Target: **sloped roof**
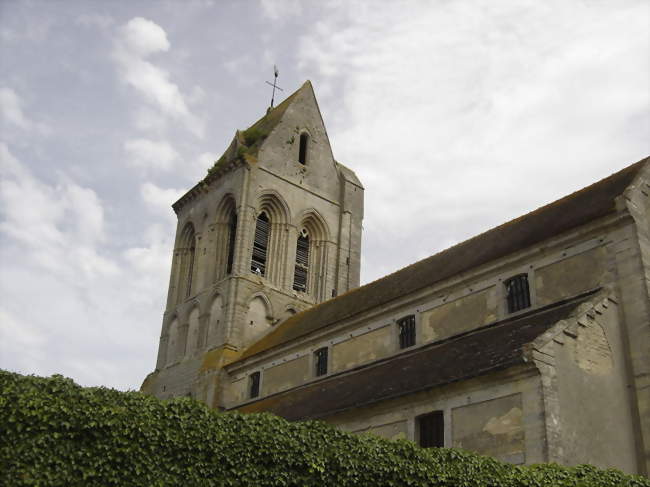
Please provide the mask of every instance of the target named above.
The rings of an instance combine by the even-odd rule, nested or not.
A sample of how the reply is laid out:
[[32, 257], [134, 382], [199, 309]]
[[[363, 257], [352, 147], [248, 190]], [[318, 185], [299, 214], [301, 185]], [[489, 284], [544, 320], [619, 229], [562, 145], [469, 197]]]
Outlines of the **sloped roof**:
[[387, 276], [312, 307], [287, 319], [274, 330], [244, 351], [241, 360], [381, 305], [468, 270], [518, 251], [604, 216], [615, 211], [615, 198], [623, 192], [650, 158], [646, 158], [604, 179], [554, 202], [404, 268]]
[[318, 418], [384, 400], [393, 398], [501, 370], [524, 363], [524, 347], [558, 322], [571, 316], [578, 307], [594, 295], [595, 291], [555, 304], [429, 345], [349, 372], [336, 375], [311, 384], [266, 398], [237, 408], [241, 412], [270, 412], [290, 420], [301, 420]]
[[[266, 136], [278, 125], [287, 109], [300, 92], [305, 89], [311, 89], [311, 83], [308, 79], [302, 86], [283, 101], [277, 106], [270, 110], [261, 118], [249, 127], [246, 131], [251, 130], [258, 130]], [[256, 157], [264, 139], [262, 139], [253, 145], [248, 153]]]

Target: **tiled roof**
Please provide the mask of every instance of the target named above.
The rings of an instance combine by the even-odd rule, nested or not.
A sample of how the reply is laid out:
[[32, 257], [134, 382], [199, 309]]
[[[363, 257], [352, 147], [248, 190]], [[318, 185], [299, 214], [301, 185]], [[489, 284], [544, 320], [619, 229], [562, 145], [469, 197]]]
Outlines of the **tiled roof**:
[[501, 370], [524, 363], [523, 348], [559, 321], [570, 317], [578, 307], [594, 295], [595, 291], [572, 299], [552, 305], [441, 341], [349, 372], [344, 372], [316, 382], [248, 404], [237, 409], [241, 412], [270, 412], [291, 420], [300, 420], [318, 418], [384, 400], [393, 398]]
[[240, 360], [280, 345], [358, 314], [382, 305], [453, 276], [533, 245], [611, 213], [615, 211], [615, 198], [623, 193], [650, 158], [646, 158], [594, 184], [554, 202], [429, 257], [373, 282], [352, 290], [338, 297], [316, 305], [287, 319], [271, 332], [245, 350]]

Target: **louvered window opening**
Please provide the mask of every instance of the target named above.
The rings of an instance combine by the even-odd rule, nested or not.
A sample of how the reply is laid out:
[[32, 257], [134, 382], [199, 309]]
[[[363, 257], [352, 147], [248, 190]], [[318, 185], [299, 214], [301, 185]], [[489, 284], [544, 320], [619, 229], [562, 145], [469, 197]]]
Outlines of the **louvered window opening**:
[[419, 445], [424, 448], [437, 447], [444, 447], [444, 418], [443, 411], [435, 411], [433, 412], [418, 418], [419, 436]]
[[258, 274], [258, 269], [260, 275], [264, 276], [266, 268], [269, 232], [269, 222], [266, 213], [261, 213], [257, 218], [253, 248], [251, 267], [251, 272]]
[[255, 398], [259, 396], [260, 384], [260, 372], [255, 372], [249, 376], [249, 398]]
[[296, 260], [294, 272], [294, 278], [293, 289], [297, 291], [306, 292], [307, 290], [308, 262], [309, 263], [309, 235], [300, 235], [297, 240], [296, 255]]
[[324, 347], [314, 352], [315, 364], [315, 376], [322, 376], [327, 374], [328, 358], [328, 347]]
[[307, 152], [309, 135], [305, 133], [304, 133], [300, 135], [299, 150], [299, 162], [304, 165], [306, 164]]
[[408, 348], [416, 344], [416, 340], [415, 315], [409, 315], [397, 321], [399, 329], [399, 339], [400, 349]]
[[531, 306], [529, 287], [528, 278], [527, 274], [520, 274], [522, 275], [515, 276], [505, 281], [507, 301], [508, 313], [512, 313], [527, 308]]
[[226, 270], [227, 274], [231, 274], [233, 265], [234, 257], [235, 240], [237, 224], [237, 217], [234, 212], [231, 216], [229, 224], [228, 246], [227, 263], [227, 268]]

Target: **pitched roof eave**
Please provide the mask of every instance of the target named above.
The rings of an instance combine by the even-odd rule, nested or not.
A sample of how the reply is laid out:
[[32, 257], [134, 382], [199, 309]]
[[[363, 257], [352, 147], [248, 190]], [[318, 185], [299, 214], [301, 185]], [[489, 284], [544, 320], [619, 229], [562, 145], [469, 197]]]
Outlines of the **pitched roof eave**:
[[359, 314], [363, 312], [452, 277], [466, 271], [533, 245], [617, 211], [616, 198], [624, 192], [643, 168], [650, 166], [650, 158], [645, 158], [602, 180], [531, 212], [494, 228], [377, 280], [307, 309], [289, 318], [268, 334], [247, 348], [243, 353], [238, 362]]
[[396, 398], [456, 382], [530, 363], [526, 355], [527, 346], [556, 324], [571, 317], [596, 295], [594, 290], [573, 298], [519, 315], [394, 356], [333, 375], [318, 381], [233, 408], [243, 412], [267, 411], [292, 420], [315, 419], [365, 405]]

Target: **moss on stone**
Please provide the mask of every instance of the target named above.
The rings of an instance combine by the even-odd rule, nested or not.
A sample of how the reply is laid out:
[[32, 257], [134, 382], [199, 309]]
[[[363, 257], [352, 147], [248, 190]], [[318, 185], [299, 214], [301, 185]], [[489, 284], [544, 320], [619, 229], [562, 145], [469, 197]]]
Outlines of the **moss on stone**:
[[233, 151], [227, 150], [214, 164], [208, 171], [206, 178], [226, 167], [228, 163], [238, 160], [247, 163], [253, 163], [257, 161], [257, 153], [263, 142], [270, 134], [273, 129], [279, 124], [283, 115], [290, 104], [300, 91], [299, 89], [276, 107], [267, 111], [263, 117], [245, 130], [237, 132], [235, 137], [237, 142], [237, 150]]

